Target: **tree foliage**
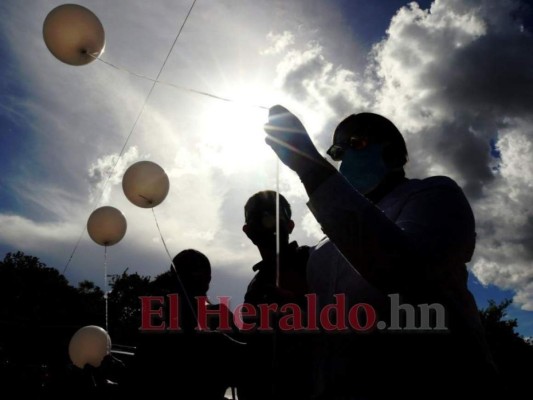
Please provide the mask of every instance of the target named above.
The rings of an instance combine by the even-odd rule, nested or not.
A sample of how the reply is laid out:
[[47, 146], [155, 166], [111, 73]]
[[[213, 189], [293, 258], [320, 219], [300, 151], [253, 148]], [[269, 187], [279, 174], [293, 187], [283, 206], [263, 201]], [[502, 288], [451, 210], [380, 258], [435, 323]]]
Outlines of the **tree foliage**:
[[126, 269], [122, 274], [114, 277], [111, 284], [112, 289], [109, 295], [109, 316], [110, 324], [109, 329], [111, 337], [118, 343], [125, 345], [135, 345], [137, 338], [138, 330], [141, 324], [141, 311], [139, 297], [150, 293], [150, 276], [142, 276], [137, 273], [128, 274]]
[[141, 303], [139, 297], [142, 296], [153, 295], [164, 296], [171, 293], [176, 293], [178, 283], [175, 276], [170, 270], [158, 275], [152, 280], [150, 276], [142, 276], [137, 273], [128, 274], [126, 269], [123, 273], [113, 278], [111, 285], [112, 289], [109, 295], [109, 302], [110, 334], [117, 342], [126, 345], [134, 346], [137, 343], [139, 327], [141, 326]]
[[52, 348], [66, 339], [65, 327], [78, 325], [84, 322], [84, 315], [79, 313], [81, 305], [81, 299], [76, 289], [68, 284], [67, 280], [55, 269], [49, 268], [35, 257], [24, 255], [21, 251], [14, 254], [8, 253], [0, 264], [0, 320], [4, 328], [0, 333], [0, 345], [11, 359], [18, 359], [27, 362], [36, 362], [43, 359], [56, 359], [64, 358], [65, 352], [53, 352]]
[[23, 388], [27, 391], [37, 392], [41, 386], [50, 369], [61, 368], [68, 364], [68, 344], [74, 332], [82, 326], [92, 324], [101, 326], [103, 322], [102, 291], [91, 282], [81, 282], [78, 288], [73, 287], [57, 269], [48, 267], [36, 257], [26, 255], [20, 251], [16, 253], [8, 253], [0, 263], [0, 368], [0, 383], [19, 389]]
[[[36, 257], [17, 252], [7, 254], [0, 264], [0, 384], [3, 379], [24, 385], [28, 382], [41, 382], [42, 376], [41, 365], [68, 364], [68, 342], [76, 330], [85, 325], [105, 325], [105, 296], [100, 287], [87, 280], [80, 282], [77, 287], [72, 286], [57, 269], [48, 267]], [[501, 374], [503, 382], [507, 382], [509, 394], [529, 389], [522, 384], [527, 382], [533, 374], [533, 341], [524, 339], [517, 333], [518, 321], [508, 317], [507, 311], [512, 301], [507, 299], [499, 303], [489, 301], [488, 307], [480, 310], [480, 315], [495, 362]], [[178, 282], [170, 270], [153, 278], [135, 273], [128, 273], [127, 269], [121, 274], [113, 277], [108, 299], [109, 313], [109, 331], [113, 344], [135, 345], [138, 337], [141, 307], [139, 296], [148, 295], [163, 295], [177, 292]], [[11, 365], [27, 366], [12, 376], [5, 372], [7, 359]]]
[[511, 397], [512, 392], [514, 397], [525, 391], [529, 391], [529, 381], [533, 375], [533, 344], [531, 340], [527, 340], [517, 333], [518, 321], [515, 319], [508, 318], [508, 308], [512, 303], [512, 299], [506, 299], [498, 304], [493, 300], [489, 300], [489, 305], [485, 308], [480, 310], [481, 319], [484, 326], [487, 339], [493, 358], [501, 376], [501, 379], [508, 392], [507, 394]]

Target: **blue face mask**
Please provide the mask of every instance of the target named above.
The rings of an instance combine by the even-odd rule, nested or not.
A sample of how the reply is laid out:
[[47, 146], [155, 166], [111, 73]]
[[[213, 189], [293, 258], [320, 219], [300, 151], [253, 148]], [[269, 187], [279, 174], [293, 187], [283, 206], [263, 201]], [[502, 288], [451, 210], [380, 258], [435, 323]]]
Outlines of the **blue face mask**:
[[360, 193], [365, 194], [369, 193], [379, 185], [388, 172], [388, 169], [383, 160], [382, 155], [382, 145], [373, 143], [369, 145], [365, 148], [360, 150], [349, 148], [345, 150], [340, 167], [340, 172]]

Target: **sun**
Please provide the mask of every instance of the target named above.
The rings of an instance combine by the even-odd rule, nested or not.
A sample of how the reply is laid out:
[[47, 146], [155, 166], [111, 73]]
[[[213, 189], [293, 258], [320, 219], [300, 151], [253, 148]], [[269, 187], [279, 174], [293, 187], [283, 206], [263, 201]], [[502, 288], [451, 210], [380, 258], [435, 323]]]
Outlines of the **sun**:
[[242, 168], [252, 168], [272, 158], [272, 151], [264, 141], [265, 133], [263, 127], [268, 117], [268, 110], [240, 102], [216, 102], [209, 109], [208, 113], [207, 131], [204, 137], [204, 148], [209, 155], [208, 160], [214, 166], [218, 166], [229, 173]]

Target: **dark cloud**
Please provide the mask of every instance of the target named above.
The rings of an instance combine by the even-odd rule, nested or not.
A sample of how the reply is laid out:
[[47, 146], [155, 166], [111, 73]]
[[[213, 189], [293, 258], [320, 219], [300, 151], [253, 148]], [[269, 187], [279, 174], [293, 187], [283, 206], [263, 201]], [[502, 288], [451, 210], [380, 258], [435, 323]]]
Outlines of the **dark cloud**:
[[421, 132], [420, 137], [415, 145], [425, 149], [431, 149], [430, 154], [433, 162], [443, 166], [455, 176], [463, 185], [463, 189], [470, 199], [479, 199], [483, 194], [484, 186], [495, 178], [491, 168], [490, 144], [484, 135], [481, 135], [473, 129], [472, 125], [468, 124], [468, 120], [456, 120]]
[[476, 113], [489, 115], [494, 112], [493, 117], [516, 116], [532, 113], [533, 95], [533, 35], [517, 32], [513, 35], [494, 35], [488, 34], [466, 45], [443, 59], [432, 74], [434, 87], [442, 87], [442, 96], [455, 108], [463, 107]]
[[[379, 112], [392, 120], [405, 135], [410, 157], [409, 176], [448, 175], [462, 186], [474, 209], [478, 225], [478, 245], [472, 264], [473, 271], [484, 284], [493, 284], [516, 291], [515, 300], [526, 309], [533, 309], [533, 295], [530, 266], [533, 261], [533, 211], [530, 206], [533, 201], [533, 131], [531, 127], [533, 112], [533, 35], [522, 26], [531, 11], [518, 1], [459, 0], [437, 1], [427, 10], [420, 9], [414, 2], [399, 10], [392, 20], [385, 38], [373, 48], [365, 74], [351, 75], [338, 66], [318, 47], [312, 57], [303, 62], [293, 55], [282, 62], [285, 86], [297, 99], [304, 100], [315, 113], [327, 113], [319, 143], [323, 145], [330, 140], [329, 134], [343, 114], [365, 110]], [[317, 93], [323, 96], [321, 103], [316, 101]], [[331, 110], [323, 109], [325, 103]], [[355, 90], [342, 90], [347, 87]]]

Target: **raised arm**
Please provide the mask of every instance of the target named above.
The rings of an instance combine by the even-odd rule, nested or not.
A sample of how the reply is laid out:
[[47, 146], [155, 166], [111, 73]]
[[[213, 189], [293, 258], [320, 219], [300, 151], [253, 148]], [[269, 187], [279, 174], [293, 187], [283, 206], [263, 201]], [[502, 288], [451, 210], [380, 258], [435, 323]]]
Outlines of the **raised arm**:
[[460, 188], [450, 179], [443, 177], [432, 178], [412, 189], [395, 221], [391, 220], [378, 208], [352, 186], [340, 173], [319, 154], [300, 121], [292, 114], [281, 106], [272, 107], [269, 122], [265, 127], [268, 136], [267, 142], [283, 162], [298, 174], [310, 198], [309, 206], [324, 231], [354, 268], [373, 285], [387, 293], [417, 291], [422, 281], [426, 290], [444, 279], [454, 279], [455, 271], [450, 271], [450, 265], [464, 265], [471, 257], [475, 242], [474, 221], [470, 207]]

